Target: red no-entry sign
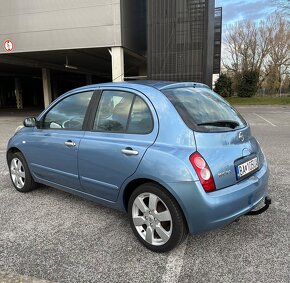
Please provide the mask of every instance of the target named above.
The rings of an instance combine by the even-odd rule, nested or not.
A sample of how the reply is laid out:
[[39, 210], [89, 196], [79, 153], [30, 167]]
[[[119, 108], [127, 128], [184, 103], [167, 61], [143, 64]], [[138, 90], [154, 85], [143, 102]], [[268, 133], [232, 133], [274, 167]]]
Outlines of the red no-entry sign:
[[4, 49], [8, 52], [12, 51], [14, 49], [14, 45], [13, 41], [12, 41], [8, 39], [4, 41]]

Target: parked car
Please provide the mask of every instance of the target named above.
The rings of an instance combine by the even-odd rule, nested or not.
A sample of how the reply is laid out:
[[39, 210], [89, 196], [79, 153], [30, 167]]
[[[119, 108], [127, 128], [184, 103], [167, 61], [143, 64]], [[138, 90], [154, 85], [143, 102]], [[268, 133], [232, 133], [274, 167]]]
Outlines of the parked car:
[[[142, 82], [108, 83], [87, 86], [70, 91], [58, 98], [36, 118], [25, 118], [24, 125], [9, 141], [7, 151], [7, 160], [13, 185], [19, 192], [27, 192], [42, 184], [60, 189], [128, 213], [132, 230], [140, 242], [148, 248], [157, 252], [169, 251], [184, 240], [188, 232], [196, 234], [227, 225], [244, 214], [257, 214], [266, 210], [271, 202], [267, 194], [267, 186], [269, 173], [266, 159], [258, 143], [251, 133], [250, 127], [238, 112], [226, 101], [203, 84], [144, 81]], [[261, 210], [251, 211], [264, 201], [265, 205]]]

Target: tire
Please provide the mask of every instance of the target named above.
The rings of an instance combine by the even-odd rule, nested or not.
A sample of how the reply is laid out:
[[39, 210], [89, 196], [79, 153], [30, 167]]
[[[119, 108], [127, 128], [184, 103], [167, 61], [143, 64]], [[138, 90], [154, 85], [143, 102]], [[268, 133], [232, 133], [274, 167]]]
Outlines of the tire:
[[33, 178], [30, 172], [26, 161], [23, 155], [19, 152], [15, 152], [10, 155], [8, 160], [9, 164], [9, 168], [10, 176], [12, 182], [15, 188], [20, 192], [28, 192], [36, 188], [37, 185], [33, 179]]
[[180, 208], [176, 201], [167, 191], [157, 184], [151, 183], [146, 183], [135, 189], [130, 197], [128, 207], [128, 213], [131, 227], [138, 240], [147, 248], [155, 252], [167, 252], [174, 248], [183, 242], [188, 232], [186, 221]]

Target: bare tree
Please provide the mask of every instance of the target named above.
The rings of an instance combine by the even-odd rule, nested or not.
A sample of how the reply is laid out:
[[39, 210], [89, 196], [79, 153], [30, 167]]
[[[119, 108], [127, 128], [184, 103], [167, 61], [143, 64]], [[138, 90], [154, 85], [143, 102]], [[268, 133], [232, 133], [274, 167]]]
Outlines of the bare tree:
[[262, 21], [259, 25], [258, 25], [251, 21], [241, 22], [228, 26], [225, 36], [226, 55], [226, 59], [223, 60], [223, 64], [226, 69], [236, 74], [243, 71], [257, 71], [260, 75], [264, 65], [265, 59], [269, 52], [270, 45], [269, 41], [268, 32], [266, 27], [266, 23]]
[[276, 13], [269, 18], [268, 24], [269, 44], [270, 48], [269, 49], [269, 53], [268, 64], [267, 69], [278, 72], [277, 74], [279, 85], [279, 92], [281, 95], [281, 89], [283, 82], [287, 75], [289, 75], [290, 69], [290, 23], [282, 17], [282, 15]]
[[277, 76], [280, 90], [280, 93], [284, 78], [289, 75], [290, 63], [290, 22], [280, 13], [275, 13], [264, 21], [257, 22], [247, 21], [239, 22], [235, 24], [228, 26], [224, 38], [225, 50], [226, 52], [223, 58], [223, 65], [228, 73], [232, 73], [235, 81], [239, 78], [239, 74], [249, 71], [256, 71], [259, 75], [259, 88], [269, 75], [272, 79]]

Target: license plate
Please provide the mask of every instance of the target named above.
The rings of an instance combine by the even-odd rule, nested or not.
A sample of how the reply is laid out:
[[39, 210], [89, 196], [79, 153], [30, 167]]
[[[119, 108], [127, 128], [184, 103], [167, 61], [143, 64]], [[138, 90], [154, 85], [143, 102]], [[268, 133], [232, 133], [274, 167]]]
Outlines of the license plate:
[[258, 161], [257, 157], [254, 158], [246, 162], [239, 165], [237, 165], [236, 169], [238, 178], [244, 177], [245, 176], [252, 172], [258, 168]]

